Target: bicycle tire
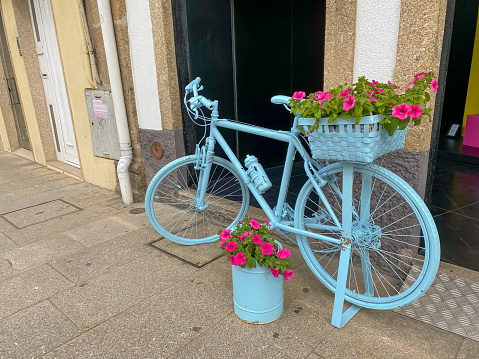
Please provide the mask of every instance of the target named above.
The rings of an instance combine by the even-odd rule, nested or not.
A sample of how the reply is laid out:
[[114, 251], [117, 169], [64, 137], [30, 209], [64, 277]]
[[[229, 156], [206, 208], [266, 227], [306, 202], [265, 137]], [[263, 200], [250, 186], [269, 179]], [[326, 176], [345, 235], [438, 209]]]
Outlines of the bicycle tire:
[[168, 164], [156, 174], [150, 183], [145, 196], [145, 207], [148, 219], [157, 232], [166, 238], [179, 244], [190, 245], [213, 242], [218, 238], [218, 231], [225, 228], [231, 229], [245, 216], [249, 203], [249, 190], [231, 163], [214, 155], [204, 203], [210, 203], [205, 209], [198, 209], [195, 202], [195, 197], [198, 186], [199, 171], [194, 169], [197, 159], [196, 155], [181, 157]]
[[[422, 295], [432, 283], [438, 270], [440, 258], [440, 245], [438, 232], [431, 214], [418, 194], [401, 178], [388, 170], [373, 164], [353, 163], [353, 206], [357, 213], [353, 216], [353, 235], [345, 299], [352, 304], [374, 309], [393, 309], [410, 303]], [[341, 246], [323, 242], [304, 236], [297, 236], [299, 247], [306, 262], [313, 272], [328, 289], [335, 292], [339, 257], [333, 259], [341, 250]], [[297, 228], [311, 230], [340, 239], [341, 233], [330, 230], [311, 229], [317, 218], [323, 216], [323, 224], [333, 224], [333, 220], [325, 218], [323, 204], [319, 201], [311, 180], [307, 180], [298, 197], [295, 214], [295, 224]], [[337, 162], [323, 168], [320, 172], [328, 181], [322, 189], [341, 223], [342, 212], [338, 189], [341, 193], [341, 179], [343, 168], [343, 162]], [[366, 182], [369, 177], [369, 192], [367, 184], [363, 200], [369, 198], [361, 215], [361, 192], [362, 180]], [[371, 276], [363, 275], [369, 271]], [[397, 219], [398, 214], [403, 217]]]

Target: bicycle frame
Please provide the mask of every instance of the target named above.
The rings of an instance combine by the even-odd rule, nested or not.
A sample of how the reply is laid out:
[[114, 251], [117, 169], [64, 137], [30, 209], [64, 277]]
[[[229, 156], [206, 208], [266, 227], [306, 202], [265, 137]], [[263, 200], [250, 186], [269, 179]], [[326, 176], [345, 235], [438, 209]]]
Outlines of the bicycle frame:
[[[318, 224], [310, 224], [312, 228], [332, 230], [342, 232], [342, 227], [329, 203], [321, 189], [321, 184], [326, 184], [325, 180], [315, 173], [314, 166], [322, 166], [311, 158], [300, 142], [298, 136], [299, 131], [296, 128], [296, 118], [290, 132], [273, 130], [268, 129], [246, 124], [238, 123], [225, 119], [217, 119], [216, 105], [212, 114], [210, 132], [206, 157], [206, 165], [201, 172], [199, 181], [201, 190], [197, 193], [196, 203], [198, 208], [203, 208], [209, 204], [204, 205], [204, 200], [206, 192], [207, 180], [211, 166], [208, 165], [208, 158], [212, 158], [216, 141], [224, 151], [231, 162], [238, 171], [241, 177], [264, 211], [270, 221], [271, 228], [277, 228], [288, 231], [295, 234], [307, 236], [331, 243], [342, 244], [341, 240], [295, 228], [293, 223], [279, 220], [285, 202], [294, 159], [296, 152], [298, 152], [304, 160], [304, 165], [305, 171], [308, 177], [312, 182], [320, 198], [334, 222], [337, 226], [330, 226]], [[283, 172], [281, 185], [275, 213], [263, 197], [258, 191], [247, 174], [242, 165], [220, 132], [218, 128], [225, 128], [247, 133], [279, 141], [288, 143], [288, 148]]]

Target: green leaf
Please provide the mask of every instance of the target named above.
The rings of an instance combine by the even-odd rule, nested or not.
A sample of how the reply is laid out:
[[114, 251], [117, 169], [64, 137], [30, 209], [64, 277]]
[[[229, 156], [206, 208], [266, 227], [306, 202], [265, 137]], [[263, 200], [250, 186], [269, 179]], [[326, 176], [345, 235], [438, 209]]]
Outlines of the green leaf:
[[400, 120], [398, 124], [398, 129], [400, 130], [404, 130], [408, 125], [410, 121], [406, 119], [407, 120]]
[[425, 97], [425, 102], [429, 102], [430, 100], [430, 96], [428, 92], [426, 92], [424, 93]]
[[330, 115], [328, 119], [328, 123], [332, 123], [334, 121], [338, 118], [338, 114], [336, 113], [334, 113]]
[[386, 130], [391, 137], [397, 129], [398, 127], [398, 123], [399, 119], [396, 117], [392, 117], [390, 123], [386, 123], [383, 125]]

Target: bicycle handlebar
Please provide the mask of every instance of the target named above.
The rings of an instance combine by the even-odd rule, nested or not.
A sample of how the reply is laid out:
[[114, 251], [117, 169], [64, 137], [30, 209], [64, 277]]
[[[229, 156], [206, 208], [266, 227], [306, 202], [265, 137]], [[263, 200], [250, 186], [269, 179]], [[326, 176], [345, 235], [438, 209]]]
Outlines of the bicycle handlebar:
[[[204, 88], [200, 84], [202, 78], [198, 77], [188, 84], [185, 88], [186, 92], [185, 97], [185, 106], [188, 102], [191, 110], [197, 113], [197, 109], [202, 106], [206, 107], [211, 111], [214, 109], [215, 105], [214, 101], [211, 101], [200, 95], [197, 93]], [[289, 104], [291, 97], [282, 95], [278, 95], [271, 98], [271, 102], [274, 104], [278, 104], [283, 105], [288, 109], [287, 105]], [[186, 100], [186, 96], [192, 92], [193, 93], [192, 97], [188, 100]]]
[[[185, 99], [185, 106], [187, 102], [190, 104], [190, 110], [196, 111], [199, 107], [204, 106], [208, 108], [209, 110], [213, 110], [215, 105], [213, 101], [211, 101], [200, 95], [198, 95], [198, 91], [202, 90], [204, 86], [200, 86], [201, 79], [199, 76], [185, 87], [186, 92]], [[186, 96], [193, 91], [193, 96], [188, 100], [186, 101]]]
[[291, 98], [292, 97], [281, 95], [276, 95], [271, 98], [271, 102], [274, 104], [280, 104], [287, 105], [289, 102]]

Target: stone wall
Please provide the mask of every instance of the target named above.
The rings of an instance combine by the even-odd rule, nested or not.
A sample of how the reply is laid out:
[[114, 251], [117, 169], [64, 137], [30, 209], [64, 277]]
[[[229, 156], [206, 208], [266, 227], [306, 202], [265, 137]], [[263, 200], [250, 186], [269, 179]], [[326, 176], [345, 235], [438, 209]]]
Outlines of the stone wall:
[[[141, 200], [145, 193], [146, 187], [139, 135], [138, 123], [131, 67], [128, 31], [128, 27], [126, 15], [126, 9], [124, 0], [111, 1], [111, 7], [115, 33], [124, 94], [130, 134], [133, 151], [133, 161], [129, 170], [135, 201]], [[102, 82], [98, 87], [99, 89], [110, 90], [109, 78], [101, 28], [97, 4], [97, 0], [85, 0], [85, 10], [94, 48], [100, 78]], [[117, 192], [119, 192], [119, 187], [117, 184]]]

